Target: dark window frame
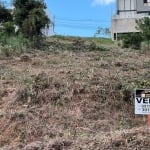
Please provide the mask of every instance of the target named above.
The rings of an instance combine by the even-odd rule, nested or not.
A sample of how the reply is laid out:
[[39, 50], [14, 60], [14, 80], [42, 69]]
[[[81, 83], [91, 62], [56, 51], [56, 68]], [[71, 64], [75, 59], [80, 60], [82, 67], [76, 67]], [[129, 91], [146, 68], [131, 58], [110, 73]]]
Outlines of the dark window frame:
[[150, 3], [150, 1], [147, 0], [143, 0], [144, 4]]

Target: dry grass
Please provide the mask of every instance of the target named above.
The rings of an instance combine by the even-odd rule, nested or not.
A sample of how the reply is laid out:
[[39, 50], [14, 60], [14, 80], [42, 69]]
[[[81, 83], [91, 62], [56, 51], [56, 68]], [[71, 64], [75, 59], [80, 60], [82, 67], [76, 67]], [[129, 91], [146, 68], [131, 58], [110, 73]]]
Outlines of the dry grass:
[[0, 147], [5, 150], [28, 149], [43, 149], [48, 150], [50, 149], [59, 150], [98, 149], [118, 150], [123, 149], [129, 150], [134, 148], [139, 149], [147, 149], [150, 147], [149, 142], [149, 128], [144, 126], [146, 124], [144, 116], [140, 116], [134, 115], [134, 107], [132, 94], [132, 90], [136, 87], [141, 87], [150, 88], [150, 53], [125, 49], [125, 50], [114, 47], [107, 51], [74, 51], [62, 50], [55, 52], [39, 52], [37, 51], [33, 54], [12, 58], [8, 60], [4, 59], [0, 61], [0, 86], [1, 84], [0, 95]]

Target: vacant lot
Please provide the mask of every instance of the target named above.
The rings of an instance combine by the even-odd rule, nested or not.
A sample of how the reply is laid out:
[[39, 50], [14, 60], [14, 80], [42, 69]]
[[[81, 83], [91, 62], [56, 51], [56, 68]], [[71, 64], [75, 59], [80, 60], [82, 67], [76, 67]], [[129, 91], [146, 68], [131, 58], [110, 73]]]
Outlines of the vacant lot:
[[112, 44], [107, 41], [102, 45], [98, 40], [87, 39], [61, 38], [53, 38], [49, 40], [49, 47], [44, 51], [33, 50], [33, 52], [16, 57], [6, 58], [1, 57], [0, 64], [0, 149], [5, 150], [32, 150], [36, 149], [41, 150], [134, 150], [148, 150], [150, 147], [150, 129], [146, 124], [146, 116], [134, 115], [134, 108], [133, 89], [137, 87], [140, 88], [150, 88], [150, 51], [142, 50], [121, 49]]

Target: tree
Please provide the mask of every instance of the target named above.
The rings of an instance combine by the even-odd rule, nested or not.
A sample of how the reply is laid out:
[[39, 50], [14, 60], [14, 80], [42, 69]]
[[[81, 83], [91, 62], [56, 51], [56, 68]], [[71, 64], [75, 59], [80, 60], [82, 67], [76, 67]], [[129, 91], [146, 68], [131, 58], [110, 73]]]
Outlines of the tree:
[[42, 36], [42, 28], [43, 30], [46, 26], [48, 29], [49, 25], [49, 20], [47, 16], [45, 16], [45, 11], [40, 8], [36, 8], [31, 11], [30, 12], [28, 16], [29, 17], [25, 19], [22, 25], [22, 31], [26, 37], [30, 38], [31, 36], [31, 38], [35, 36], [38, 37], [38, 36]]
[[1, 35], [4, 34], [9, 36], [14, 33], [15, 28], [14, 27], [13, 21], [13, 17], [10, 10], [1, 5], [0, 6], [0, 19], [1, 31]]
[[1, 4], [0, 6], [0, 22], [1, 24], [8, 21], [12, 21], [13, 19], [13, 18], [9, 10], [3, 6]]
[[43, 0], [14, 0], [14, 8], [15, 6], [14, 13], [14, 18], [15, 24], [19, 27], [19, 31], [22, 32], [25, 37], [30, 39], [31, 40], [35, 42], [36, 41], [43, 37], [42, 29], [47, 28], [49, 27], [50, 21], [50, 20], [46, 14], [45, 10], [46, 8], [46, 6]]
[[137, 27], [136, 28], [141, 31], [142, 35], [144, 40], [148, 42], [148, 49], [150, 49], [150, 18], [148, 17], [144, 17], [144, 18], [137, 20], [136, 19]]
[[110, 29], [108, 28], [97, 27], [99, 28], [96, 30], [95, 36], [98, 35], [102, 35], [109, 36], [110, 34]]

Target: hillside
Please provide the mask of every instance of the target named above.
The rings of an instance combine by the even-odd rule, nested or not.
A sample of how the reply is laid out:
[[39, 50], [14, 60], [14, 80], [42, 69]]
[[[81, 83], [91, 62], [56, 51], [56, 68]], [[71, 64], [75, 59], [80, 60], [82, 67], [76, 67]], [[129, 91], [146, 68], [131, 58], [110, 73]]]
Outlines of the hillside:
[[140, 88], [150, 88], [150, 51], [142, 50], [122, 49], [106, 39], [96, 39], [65, 37], [54, 37], [48, 39], [48, 46], [44, 51], [34, 50], [30, 53], [20, 55], [9, 58], [5, 57], [0, 57], [0, 142], [0, 150], [134, 150], [148, 150], [150, 146], [150, 127], [146, 125], [146, 116], [138, 115], [134, 115], [134, 110], [133, 89], [137, 87]]

